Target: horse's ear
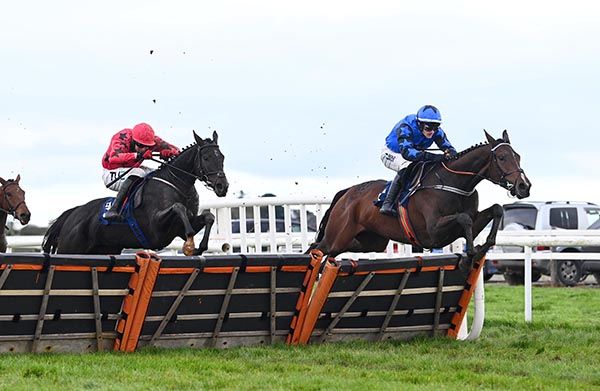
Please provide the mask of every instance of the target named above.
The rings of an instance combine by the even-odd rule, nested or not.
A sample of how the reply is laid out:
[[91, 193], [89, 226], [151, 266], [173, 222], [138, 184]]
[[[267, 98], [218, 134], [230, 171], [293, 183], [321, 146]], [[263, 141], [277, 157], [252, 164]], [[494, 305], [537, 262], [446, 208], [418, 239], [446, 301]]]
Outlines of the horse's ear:
[[502, 134], [503, 141], [507, 143], [511, 143], [510, 142], [508, 135], [507, 130], [505, 129]]
[[16, 183], [19, 183], [20, 179], [20, 174], [18, 174], [15, 180]]
[[490, 145], [494, 144], [496, 141], [490, 134], [489, 135], [485, 129], [484, 128], [484, 132], [488, 142]]
[[213, 140], [215, 144], [218, 144], [218, 135], [216, 131], [213, 131]]
[[202, 145], [204, 144], [204, 140], [200, 137], [197, 135], [195, 131], [193, 131], [193, 133], [195, 140], [198, 145]]
[[0, 178], [0, 184], [4, 185], [2, 186], [6, 185], [7, 181], [5, 180], [1, 177]]

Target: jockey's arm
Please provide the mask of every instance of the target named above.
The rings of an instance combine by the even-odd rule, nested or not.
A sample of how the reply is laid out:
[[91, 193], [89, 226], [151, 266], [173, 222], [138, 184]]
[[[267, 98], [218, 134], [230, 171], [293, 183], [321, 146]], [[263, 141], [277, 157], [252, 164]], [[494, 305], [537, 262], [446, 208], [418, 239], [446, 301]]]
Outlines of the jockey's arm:
[[111, 166], [128, 167], [135, 165], [138, 160], [136, 152], [130, 152], [126, 145], [123, 143], [114, 143], [112, 150], [108, 158], [108, 161]]
[[434, 137], [434, 141], [439, 148], [441, 150], [450, 155], [454, 155], [458, 152], [456, 150], [449, 141], [444, 131], [440, 128], [439, 130]]
[[161, 139], [157, 136], [155, 136], [155, 145], [153, 149], [153, 151], [162, 153], [161, 154], [161, 155], [165, 153], [164, 152], [168, 151], [167, 155], [171, 156], [178, 155], [180, 151], [177, 147]]

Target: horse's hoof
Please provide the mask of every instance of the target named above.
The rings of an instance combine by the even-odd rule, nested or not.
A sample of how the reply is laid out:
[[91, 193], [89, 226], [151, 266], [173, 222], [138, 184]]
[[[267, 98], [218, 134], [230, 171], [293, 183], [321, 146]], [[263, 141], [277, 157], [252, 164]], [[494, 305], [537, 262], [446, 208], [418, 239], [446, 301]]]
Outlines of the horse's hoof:
[[186, 240], [183, 246], [182, 250], [185, 256], [190, 256], [194, 255], [195, 250], [195, 246], [194, 242], [193, 237], [191, 237]]

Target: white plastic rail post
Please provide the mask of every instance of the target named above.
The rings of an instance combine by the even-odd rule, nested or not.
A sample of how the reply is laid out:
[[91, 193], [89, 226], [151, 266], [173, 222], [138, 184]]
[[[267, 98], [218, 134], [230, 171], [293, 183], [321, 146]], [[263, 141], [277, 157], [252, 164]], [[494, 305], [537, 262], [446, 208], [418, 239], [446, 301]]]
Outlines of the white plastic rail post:
[[474, 301], [474, 311], [473, 322], [470, 332], [468, 329], [467, 313], [465, 313], [465, 317], [459, 330], [458, 337], [459, 340], [476, 340], [480, 335], [483, 327], [485, 316], [485, 305], [484, 284], [483, 271], [479, 275], [472, 300]]
[[524, 283], [525, 295], [524, 299], [525, 313], [525, 322], [532, 322], [532, 250], [531, 246], [525, 246], [524, 249], [525, 258], [524, 263]]

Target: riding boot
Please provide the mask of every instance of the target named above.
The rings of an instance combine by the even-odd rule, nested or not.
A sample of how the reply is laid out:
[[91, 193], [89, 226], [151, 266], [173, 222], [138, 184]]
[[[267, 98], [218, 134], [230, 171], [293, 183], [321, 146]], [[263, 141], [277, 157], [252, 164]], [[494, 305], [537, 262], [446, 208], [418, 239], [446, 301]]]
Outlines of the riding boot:
[[398, 172], [391, 184], [386, 195], [386, 197], [380, 209], [380, 213], [391, 216], [397, 216], [397, 212], [395, 209], [395, 203], [399, 193], [401, 189], [404, 176], [406, 169], [402, 169], [402, 170]]
[[139, 177], [134, 175], [130, 175], [132, 176], [127, 177], [118, 192], [118, 193], [109, 210], [104, 213], [104, 218], [109, 221], [118, 221], [122, 220], [122, 216], [121, 216], [119, 211], [128, 192], [133, 183], [135, 183]]

